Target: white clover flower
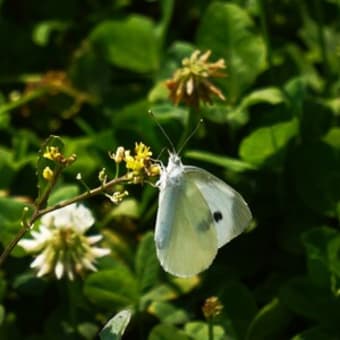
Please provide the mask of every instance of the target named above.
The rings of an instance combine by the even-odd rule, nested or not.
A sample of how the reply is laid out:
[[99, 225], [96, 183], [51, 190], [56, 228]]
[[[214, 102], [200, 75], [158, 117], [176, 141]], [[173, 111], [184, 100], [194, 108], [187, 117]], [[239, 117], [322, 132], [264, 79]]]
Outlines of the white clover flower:
[[72, 204], [65, 207], [42, 216], [38, 231], [31, 231], [32, 239], [22, 239], [18, 244], [29, 253], [39, 253], [29, 267], [37, 269], [37, 276], [40, 277], [53, 272], [56, 278], [59, 279], [66, 275], [68, 279], [73, 280], [77, 274], [81, 275], [87, 270], [96, 271], [96, 258], [110, 254], [110, 249], [92, 246], [102, 239], [102, 235], [84, 236], [85, 232], [93, 225], [95, 221], [93, 216], [89, 209], [79, 204]]

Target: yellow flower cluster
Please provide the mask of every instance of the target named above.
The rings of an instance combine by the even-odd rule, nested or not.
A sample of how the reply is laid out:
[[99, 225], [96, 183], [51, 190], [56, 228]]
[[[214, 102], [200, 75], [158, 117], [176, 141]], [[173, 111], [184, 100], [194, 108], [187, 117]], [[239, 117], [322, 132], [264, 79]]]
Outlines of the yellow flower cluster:
[[160, 174], [160, 169], [159, 165], [151, 160], [152, 153], [149, 146], [147, 146], [141, 142], [135, 144], [134, 153], [133, 155], [130, 150], [126, 150], [121, 146], [117, 148], [116, 153], [111, 154], [110, 157], [118, 164], [122, 162], [125, 162], [126, 169], [129, 171], [128, 175], [136, 181], [139, 182], [145, 173], [148, 176], [156, 176]]
[[43, 157], [49, 159], [53, 161], [57, 161], [58, 163], [63, 156], [59, 150], [59, 148], [54, 146], [48, 146], [46, 149], [46, 150], [43, 155]]

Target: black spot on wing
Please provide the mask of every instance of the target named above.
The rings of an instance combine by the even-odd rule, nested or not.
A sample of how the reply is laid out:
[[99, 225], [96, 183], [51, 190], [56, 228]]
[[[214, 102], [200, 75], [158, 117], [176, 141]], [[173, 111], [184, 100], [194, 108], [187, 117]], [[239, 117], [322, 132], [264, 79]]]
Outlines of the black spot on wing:
[[215, 222], [219, 223], [218, 222], [223, 219], [223, 216], [221, 212], [220, 211], [216, 211], [213, 213], [213, 217], [215, 221]]

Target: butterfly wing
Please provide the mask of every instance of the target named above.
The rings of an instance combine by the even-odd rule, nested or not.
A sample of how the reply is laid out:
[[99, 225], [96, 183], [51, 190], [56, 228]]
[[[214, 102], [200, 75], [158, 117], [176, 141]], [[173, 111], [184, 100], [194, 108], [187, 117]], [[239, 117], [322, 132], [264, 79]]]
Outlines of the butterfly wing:
[[252, 218], [251, 212], [247, 204], [241, 195], [224, 182], [203, 169], [191, 166], [185, 166], [184, 171], [185, 177], [190, 177], [203, 196], [210, 209], [213, 217], [216, 230], [219, 248], [244, 231], [244, 230], [249, 224]]
[[183, 172], [183, 174], [176, 184], [172, 183], [168, 183], [160, 192], [158, 209], [156, 221], [155, 238], [157, 255], [164, 270], [174, 275], [182, 277], [187, 277], [195, 275], [207, 268], [212, 262], [216, 255], [218, 248], [216, 230], [214, 226], [214, 221], [209, 207], [200, 190], [190, 176], [186, 176]]

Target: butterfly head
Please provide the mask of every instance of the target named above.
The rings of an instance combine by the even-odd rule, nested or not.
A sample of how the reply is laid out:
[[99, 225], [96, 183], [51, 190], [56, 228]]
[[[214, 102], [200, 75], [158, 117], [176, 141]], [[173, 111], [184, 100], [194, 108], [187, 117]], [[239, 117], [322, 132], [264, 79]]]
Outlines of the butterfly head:
[[160, 179], [159, 180], [156, 185], [161, 189], [165, 187], [170, 184], [175, 184], [179, 181], [184, 170], [184, 167], [182, 162], [181, 159], [177, 153], [173, 152], [169, 152], [169, 157], [167, 166], [162, 166]]

